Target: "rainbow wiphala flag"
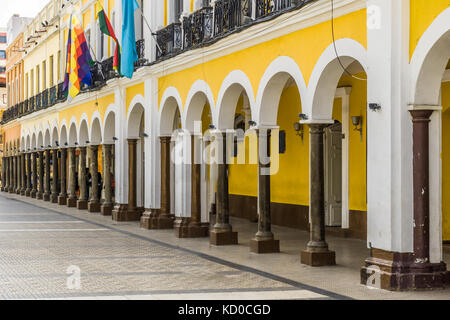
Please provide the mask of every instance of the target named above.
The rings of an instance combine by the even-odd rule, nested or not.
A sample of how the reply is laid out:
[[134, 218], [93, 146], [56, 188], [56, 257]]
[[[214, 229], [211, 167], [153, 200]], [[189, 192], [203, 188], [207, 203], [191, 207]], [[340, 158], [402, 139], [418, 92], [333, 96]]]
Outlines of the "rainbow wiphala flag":
[[76, 16], [72, 15], [70, 20], [70, 24], [67, 43], [67, 47], [65, 75], [63, 90], [66, 97], [69, 95], [73, 98], [80, 92], [80, 86], [82, 82], [89, 86], [90, 86], [92, 81], [91, 70], [93, 63], [85, 37], [83, 30]]

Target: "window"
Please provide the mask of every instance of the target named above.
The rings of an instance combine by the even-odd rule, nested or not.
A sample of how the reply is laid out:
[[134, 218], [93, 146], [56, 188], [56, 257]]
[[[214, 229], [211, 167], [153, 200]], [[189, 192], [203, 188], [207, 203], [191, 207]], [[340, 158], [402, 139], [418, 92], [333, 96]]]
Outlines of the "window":
[[101, 32], [100, 27], [98, 22], [97, 24], [97, 52], [96, 60], [100, 61], [103, 59], [104, 55], [104, 34]]
[[6, 51], [4, 50], [0, 50], [0, 59], [6, 59]]
[[54, 55], [50, 56], [49, 65], [49, 75], [50, 87], [53, 87], [54, 85], [54, 60], [53, 56]]
[[66, 63], [61, 61], [61, 51], [58, 51], [57, 70], [57, 76], [58, 82], [60, 81], [61, 77], [61, 66], [64, 66], [65, 68]]
[[30, 77], [30, 83], [31, 81], [30, 90], [30, 97], [34, 95], [34, 70], [31, 70]]
[[0, 73], [5, 73], [6, 69], [5, 67], [0, 67]]
[[46, 88], [46, 70], [47, 72], [46, 67], [46, 61], [43, 61], [42, 66], [42, 72], [43, 76], [42, 81], [42, 89], [45, 90]]
[[179, 21], [181, 14], [183, 10], [183, 0], [174, 0], [174, 15], [175, 21]]
[[7, 42], [7, 38], [6, 35], [0, 35], [0, 43], [2, 43], [2, 44]]
[[40, 71], [39, 66], [36, 66], [36, 93], [37, 95], [40, 91]]
[[25, 99], [28, 99], [29, 95], [29, 91], [28, 93], [29, 88], [29, 84], [28, 73], [26, 73], [25, 76]]

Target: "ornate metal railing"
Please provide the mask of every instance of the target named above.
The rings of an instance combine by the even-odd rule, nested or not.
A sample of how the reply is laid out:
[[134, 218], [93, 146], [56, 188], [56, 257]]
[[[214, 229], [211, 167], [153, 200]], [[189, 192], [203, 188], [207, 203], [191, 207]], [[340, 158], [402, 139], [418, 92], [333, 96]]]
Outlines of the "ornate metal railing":
[[41, 93], [38, 93], [35, 97], [35, 104], [36, 110], [40, 110], [42, 106], [42, 102], [41, 95], [42, 97]]
[[155, 33], [158, 46], [156, 48], [156, 58], [158, 59], [162, 57], [170, 54], [175, 53], [181, 50], [183, 45], [182, 36], [182, 27], [180, 22], [176, 22], [171, 24]]
[[61, 102], [66, 100], [66, 98], [63, 91], [63, 84], [65, 83], [61, 82], [59, 84], [58, 82], [57, 89], [57, 102]]
[[183, 26], [184, 38], [183, 45], [184, 49], [195, 47], [199, 45], [205, 41], [213, 37], [213, 7], [204, 7], [200, 9], [187, 16], [183, 17]]
[[29, 101], [28, 106], [29, 112], [31, 112], [35, 111], [35, 97], [33, 96], [29, 98]]
[[118, 76], [118, 74], [114, 69], [113, 65], [114, 61], [113, 62], [114, 57], [109, 57], [111, 58], [105, 59], [102, 63], [102, 67], [103, 73], [107, 81], [108, 80], [109, 80]]
[[24, 104], [24, 113], [27, 114], [28, 114], [29, 111], [28, 106], [29, 100], [27, 99], [23, 102]]
[[49, 97], [48, 93], [49, 93], [48, 89], [45, 89], [41, 94], [41, 107], [43, 108], [47, 108], [49, 105]]
[[24, 104], [25, 103], [21, 102], [17, 105], [19, 105], [19, 115], [21, 116], [23, 115], [25, 111], [24, 110]]
[[214, 35], [220, 35], [232, 31], [243, 24], [245, 16], [248, 16], [248, 19], [251, 19], [251, 8], [249, 12], [248, 3], [251, 3], [251, 0], [219, 0], [215, 2], [214, 11]]
[[55, 104], [56, 104], [56, 92], [57, 86], [52, 86], [49, 90], [49, 97], [48, 95], [49, 99], [48, 99], [49, 101], [49, 106], [51, 106]]
[[259, 18], [263, 17], [268, 16], [277, 12], [279, 12], [289, 8], [298, 3], [302, 1], [300, 0], [256, 0], [256, 18]]
[[138, 68], [145, 65], [147, 63], [147, 59], [145, 59], [145, 43], [144, 39], [141, 39], [136, 41], [136, 47], [138, 58], [138, 60], [134, 63], [134, 67], [137, 68]]

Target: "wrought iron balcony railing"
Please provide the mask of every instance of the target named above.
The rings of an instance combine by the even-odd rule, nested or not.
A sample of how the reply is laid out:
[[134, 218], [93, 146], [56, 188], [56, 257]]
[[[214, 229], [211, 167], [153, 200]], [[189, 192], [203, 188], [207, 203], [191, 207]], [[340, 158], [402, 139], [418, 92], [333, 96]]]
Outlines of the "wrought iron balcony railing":
[[165, 56], [175, 53], [181, 50], [183, 46], [182, 35], [182, 27], [180, 22], [176, 22], [171, 24], [164, 28], [156, 32], [156, 39], [158, 45], [156, 49], [156, 58], [158, 59]]
[[49, 94], [48, 89], [45, 89], [41, 94], [41, 107], [43, 108], [47, 108], [49, 105]]
[[40, 110], [42, 107], [42, 102], [41, 95], [42, 97], [41, 93], [38, 93], [35, 97], [35, 104], [36, 110]]
[[28, 106], [29, 101], [27, 98], [24, 102], [24, 113], [27, 114], [29, 113]]
[[58, 82], [57, 89], [57, 102], [61, 102], [66, 100], [66, 98], [63, 91], [63, 84], [65, 83], [61, 82], [59, 84]]
[[185, 17], [184, 16], [182, 21], [183, 25], [184, 38], [183, 45], [184, 49], [195, 47], [201, 44], [205, 41], [211, 39], [213, 36], [213, 7], [204, 7]]
[[50, 107], [51, 106], [55, 104], [56, 104], [56, 92], [57, 86], [52, 86], [49, 90], [49, 96], [48, 101], [49, 99], [48, 103]]
[[35, 105], [35, 97], [33, 96], [29, 98], [29, 104], [28, 102], [29, 108], [28, 107], [29, 111], [30, 112], [34, 112], [36, 108]]
[[145, 43], [144, 39], [141, 39], [136, 41], [136, 47], [138, 58], [138, 59], [134, 64], [134, 68], [136, 69], [143, 66], [147, 63], [147, 59], [145, 59]]
[[245, 23], [251, 20], [251, 4], [252, 0], [219, 0], [215, 2], [214, 9], [214, 36], [225, 34], [236, 29]]

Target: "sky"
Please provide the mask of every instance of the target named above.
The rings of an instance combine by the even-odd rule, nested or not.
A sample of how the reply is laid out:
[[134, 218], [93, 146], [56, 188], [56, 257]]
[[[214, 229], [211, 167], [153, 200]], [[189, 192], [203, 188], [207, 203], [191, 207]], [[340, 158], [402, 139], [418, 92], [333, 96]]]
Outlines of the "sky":
[[6, 27], [7, 22], [12, 15], [16, 13], [23, 17], [29, 17], [34, 18], [39, 11], [43, 9], [43, 8], [50, 0], [0, 0], [0, 27]]

